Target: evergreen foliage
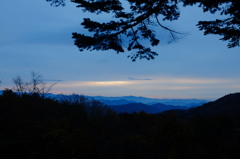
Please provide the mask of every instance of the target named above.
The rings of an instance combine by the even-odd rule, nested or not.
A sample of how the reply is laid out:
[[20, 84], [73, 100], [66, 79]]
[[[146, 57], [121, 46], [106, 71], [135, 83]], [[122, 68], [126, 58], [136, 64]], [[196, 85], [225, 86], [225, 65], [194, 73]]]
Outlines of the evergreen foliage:
[[[168, 31], [171, 37], [170, 41], [174, 41], [184, 34], [162, 25], [165, 20], [171, 21], [176, 20], [180, 17], [180, 6], [186, 6], [197, 5], [203, 9], [203, 12], [209, 12], [213, 14], [220, 11], [221, 15], [226, 15], [229, 17], [225, 19], [218, 19], [211, 21], [199, 21], [197, 25], [199, 29], [204, 31], [204, 35], [213, 34], [223, 36], [220, 40], [228, 41], [228, 47], [230, 48], [240, 46], [240, 14], [239, 10], [240, 2], [239, 0], [216, 0], [212, 1], [208, 0], [127, 0], [128, 4], [124, 3], [127, 1], [115, 0], [71, 0], [71, 2], [76, 3], [78, 8], [82, 8], [83, 12], [89, 12], [97, 15], [103, 13], [107, 13], [112, 15], [112, 19], [107, 22], [94, 21], [89, 18], [84, 18], [81, 24], [87, 30], [93, 34], [91, 36], [80, 33], [73, 33], [73, 39], [75, 39], [75, 44], [79, 49], [80, 51], [89, 50], [108, 50], [112, 49], [118, 53], [125, 51], [124, 41], [128, 40], [126, 49], [132, 52], [129, 56], [134, 62], [137, 58], [142, 59], [152, 59], [159, 54], [151, 50], [152, 47], [144, 46], [142, 40], [144, 39], [149, 41], [152, 46], [157, 46], [161, 40], [156, 35], [155, 30], [153, 30], [151, 26], [158, 25], [159, 27]], [[64, 0], [46, 0], [51, 2], [52, 5], [65, 5]]]

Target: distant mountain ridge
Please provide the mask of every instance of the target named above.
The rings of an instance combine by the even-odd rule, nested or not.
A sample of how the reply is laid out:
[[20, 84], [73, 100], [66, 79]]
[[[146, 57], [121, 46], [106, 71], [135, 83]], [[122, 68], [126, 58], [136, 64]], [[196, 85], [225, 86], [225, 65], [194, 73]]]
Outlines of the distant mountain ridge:
[[149, 105], [141, 103], [127, 103], [129, 104], [117, 105], [109, 105], [109, 107], [118, 113], [130, 113], [143, 111], [147, 113], [151, 113], [155, 114], [156, 113], [160, 113], [167, 110], [179, 109], [183, 110], [187, 110], [188, 108], [189, 107], [181, 106], [177, 106], [167, 105], [159, 103], [151, 105]]
[[[84, 96], [86, 97], [95, 99], [107, 105], [111, 108], [117, 112], [126, 112], [130, 113], [134, 112], [144, 111], [147, 113], [159, 113], [168, 110], [176, 110], [176, 112], [190, 116], [193, 115], [222, 115], [220, 114], [226, 115], [235, 116], [240, 114], [240, 92], [232, 93], [224, 96], [214, 101], [201, 100], [197, 99], [157, 99], [142, 97], [131, 96], [115, 97], [92, 96]], [[72, 96], [70, 95], [64, 95], [47, 93], [46, 97], [54, 98], [57, 99], [62, 97], [60, 96]], [[4, 92], [0, 89], [0, 95]]]
[[[195, 107], [202, 105], [209, 102], [208, 100], [198, 99], [166, 99], [148, 98], [140, 96], [125, 96], [115, 97], [97, 96], [88, 96], [82, 95], [86, 97], [92, 98], [101, 102], [107, 105], [120, 105], [134, 103], [142, 103], [147, 105], [151, 105], [160, 103], [162, 104], [176, 106]], [[46, 96], [46, 97], [55, 98], [62, 96], [61, 94], [56, 94], [48, 93]], [[2, 94], [3, 90], [0, 90], [0, 95]], [[65, 95], [68, 96], [72, 96], [70, 95]]]
[[[195, 107], [199, 106], [208, 102], [210, 102], [206, 100], [192, 99], [158, 99], [142, 97], [130, 96], [114, 97], [94, 96], [86, 96], [84, 97], [92, 98], [101, 102], [105, 104], [115, 111], [119, 113], [127, 112], [128, 113], [144, 111], [147, 113], [159, 113], [168, 110], [179, 109], [183, 110], [187, 110], [188, 108]], [[72, 96], [70, 95], [64, 95], [47, 93], [46, 96], [51, 98], [60, 99], [64, 96]], [[1, 95], [2, 91], [0, 91]]]
[[118, 105], [134, 103], [142, 103], [148, 105], [157, 104], [159, 103], [167, 105], [177, 106], [194, 107], [199, 106], [208, 102], [209, 102], [208, 100], [196, 99], [161, 99], [151, 98], [131, 96], [113, 97], [95, 96], [87, 96], [93, 98], [102, 102], [108, 105]]

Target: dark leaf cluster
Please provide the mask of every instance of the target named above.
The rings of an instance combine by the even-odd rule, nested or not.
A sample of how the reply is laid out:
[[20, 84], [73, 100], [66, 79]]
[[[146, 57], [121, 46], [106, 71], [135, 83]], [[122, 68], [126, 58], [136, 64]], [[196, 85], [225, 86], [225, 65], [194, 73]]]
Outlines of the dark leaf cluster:
[[124, 9], [122, 6], [120, 1], [118, 0], [72, 0], [70, 1], [78, 4], [77, 7], [82, 8], [85, 12], [87, 11], [92, 13], [96, 13], [98, 14], [104, 12], [108, 13], [112, 12], [116, 12], [120, 11]]
[[124, 45], [123, 41], [127, 39], [129, 40], [127, 50], [129, 51], [133, 51], [129, 57], [134, 61], [138, 58], [145, 58], [149, 60], [154, 58], [157, 54], [156, 52], [152, 51], [150, 47], [147, 47], [141, 44], [141, 39], [145, 39], [150, 41], [151, 46], [155, 46], [159, 44], [160, 40], [156, 38], [155, 32], [149, 28], [154, 22], [153, 22], [156, 16], [162, 15], [164, 20], [176, 20], [179, 16], [179, 12], [176, 0], [170, 1], [166, 0], [160, 1], [156, 1], [152, 0], [144, 1], [129, 0], [129, 5], [128, 12], [123, 9], [121, 1], [117, 0], [112, 0], [108, 1], [104, 0], [94, 0], [88, 1], [80, 0], [76, 0], [71, 2], [78, 3], [77, 7], [81, 7], [85, 11], [99, 14], [103, 12], [114, 14], [113, 15], [114, 20], [109, 21], [108, 23], [104, 23], [93, 21], [88, 18], [84, 19], [83, 23], [81, 23], [89, 32], [93, 32], [93, 36], [87, 36], [83, 34], [73, 33], [73, 39], [75, 39], [75, 43], [79, 48], [81, 52], [86, 49], [93, 50], [114, 50], [118, 53], [120, 52], [124, 52]]
[[204, 12], [212, 12], [210, 13], [220, 12], [221, 15], [225, 15], [229, 17], [225, 19], [217, 19], [213, 21], [199, 21], [197, 25], [199, 29], [204, 31], [204, 35], [213, 34], [222, 36], [224, 37], [219, 40], [228, 41], [228, 47], [231, 48], [235, 47], [240, 46], [240, 1], [238, 0], [218, 0], [214, 1], [202, 0], [184, 0], [184, 4], [185, 6], [190, 5], [199, 4], [199, 7], [202, 7]]
[[54, 6], [58, 7], [59, 6], [65, 6], [65, 0], [47, 0], [45, 1], [50, 2], [51, 5]]
[[[186, 6], [197, 5], [203, 9], [203, 12], [209, 12], [213, 14], [218, 12], [229, 17], [225, 19], [212, 21], [200, 21], [197, 25], [201, 31], [202, 29], [205, 35], [212, 34], [223, 36], [220, 40], [228, 41], [228, 47], [230, 48], [240, 46], [239, 42], [240, 36], [240, 16], [239, 12], [240, 0], [212, 0], [214, 1], [206, 0], [129, 0], [125, 1], [117, 0], [70, 0], [78, 5], [76, 6], [83, 9], [83, 11], [93, 13], [97, 15], [103, 13], [107, 13], [112, 15], [112, 19], [107, 22], [92, 21], [91, 19], [85, 18], [81, 24], [86, 29], [93, 35], [89, 36], [79, 33], [73, 33], [73, 39], [75, 39], [75, 44], [81, 51], [86, 50], [113, 50], [117, 52], [124, 52], [125, 48], [133, 53], [128, 56], [134, 61], [138, 58], [152, 59], [159, 54], [151, 50], [152, 46], [157, 46], [160, 41], [155, 32], [151, 28], [152, 25], [158, 25], [159, 27], [168, 31], [171, 38], [169, 41], [176, 41], [177, 37], [181, 37], [182, 33], [173, 30], [163, 25], [162, 21], [169, 20], [167, 21], [177, 20], [180, 16], [179, 6], [181, 5]], [[64, 0], [46, 0], [57, 6], [64, 4]], [[144, 42], [149, 40], [151, 46]], [[125, 46], [126, 42], [128, 46]]]
[[240, 46], [240, 19], [236, 20], [235, 18], [227, 18], [229, 19], [222, 20], [208, 21], [201, 21], [196, 25], [198, 26], [200, 30], [204, 30], [204, 33], [205, 35], [210, 34], [215, 34], [223, 36], [220, 40], [228, 41], [228, 47], [230, 48], [238, 46]]

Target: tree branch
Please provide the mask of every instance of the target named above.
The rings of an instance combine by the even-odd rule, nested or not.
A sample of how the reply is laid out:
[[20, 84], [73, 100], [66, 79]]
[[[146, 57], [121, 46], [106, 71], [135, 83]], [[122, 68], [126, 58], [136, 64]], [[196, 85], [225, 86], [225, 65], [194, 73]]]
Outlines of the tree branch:
[[112, 36], [116, 36], [125, 32], [126, 32], [126, 30], [130, 29], [137, 25], [141, 23], [146, 19], [150, 17], [152, 14], [156, 13], [157, 10], [163, 5], [163, 1], [160, 1], [158, 5], [145, 14], [143, 14], [137, 17], [128, 23], [136, 22], [132, 24], [127, 26], [120, 31], [116, 33], [112, 34]]
[[159, 26], [169, 31], [171, 35], [172, 39], [172, 41], [176, 41], [176, 38], [174, 34], [183, 35], [183, 33], [178, 32], [171, 29], [162, 25], [159, 20], [157, 15], [155, 13], [155, 17], [157, 22]]

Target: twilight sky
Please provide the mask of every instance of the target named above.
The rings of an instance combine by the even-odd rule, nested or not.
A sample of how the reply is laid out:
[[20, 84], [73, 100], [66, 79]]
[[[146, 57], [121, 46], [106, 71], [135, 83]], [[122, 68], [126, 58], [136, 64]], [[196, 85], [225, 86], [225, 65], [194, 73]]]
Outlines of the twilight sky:
[[13, 87], [12, 79], [18, 75], [22, 77], [25, 81], [29, 80], [31, 71], [42, 74], [45, 80], [50, 83], [56, 80], [62, 80], [52, 89], [52, 93], [60, 93], [69, 94], [74, 93], [93, 96], [99, 95], [104, 96], [129, 96], [127, 95], [142, 96], [152, 98], [187, 98], [208, 99], [213, 100], [230, 93], [239, 92], [240, 88], [240, 47], [229, 49], [227, 47], [227, 42], [220, 41], [218, 36], [213, 35], [203, 36], [203, 32], [195, 26], [199, 20], [208, 20], [222, 18], [217, 15], [212, 15], [207, 13], [203, 14], [201, 8], [191, 7], [181, 9], [181, 16], [179, 20], [174, 22], [162, 22], [167, 26], [178, 31], [185, 32], [189, 34], [175, 43], [167, 44], [168, 36], [167, 32], [160, 28], [155, 27], [157, 34], [161, 41], [160, 45], [153, 48], [159, 55], [153, 60], [138, 60], [134, 63], [127, 57], [131, 52], [117, 54], [113, 51], [100, 52], [96, 51], [88, 52], [90, 51], [79, 52], [77, 47], [73, 43], [72, 32], [87, 32], [79, 25], [84, 17], [90, 17], [93, 19], [104, 20], [112, 17], [108, 15], [101, 15], [97, 16], [82, 12], [75, 4], [68, 1], [65, 7], [52, 7], [44, 0], [23, 0], [19, 1], [7, 0], [1, 0], [0, 6], [0, 79], [2, 82], [0, 89], [9, 88]]

